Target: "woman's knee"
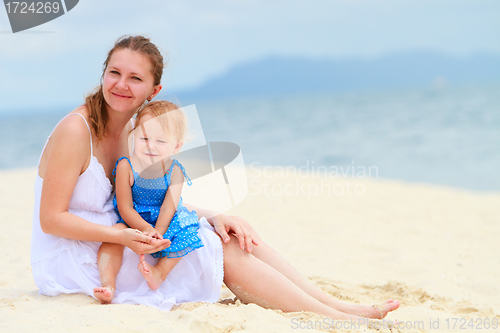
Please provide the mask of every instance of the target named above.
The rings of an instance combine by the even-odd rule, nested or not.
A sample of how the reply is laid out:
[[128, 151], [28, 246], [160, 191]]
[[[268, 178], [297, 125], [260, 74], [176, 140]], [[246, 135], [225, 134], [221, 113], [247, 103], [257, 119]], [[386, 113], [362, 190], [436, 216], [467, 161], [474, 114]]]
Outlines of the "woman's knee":
[[255, 232], [255, 231], [249, 222], [244, 219], [240, 218], [239, 220], [243, 227], [249, 231], [251, 232]]
[[248, 221], [244, 220], [246, 219], [239, 218], [239, 221], [244, 228], [249, 232], [253, 239], [259, 243], [259, 244], [263, 242], [259, 235]]
[[227, 243], [222, 242], [223, 247], [224, 259], [224, 265], [227, 266], [231, 266], [238, 261], [249, 255], [251, 255], [246, 252], [247, 251], [241, 250], [238, 238], [233, 235], [230, 235], [230, 241]]
[[241, 249], [238, 239], [234, 236], [230, 234], [230, 241], [227, 243], [223, 243], [224, 259], [224, 281], [228, 286], [234, 282], [238, 281], [241, 276], [241, 273], [246, 271], [249, 266], [252, 255]]

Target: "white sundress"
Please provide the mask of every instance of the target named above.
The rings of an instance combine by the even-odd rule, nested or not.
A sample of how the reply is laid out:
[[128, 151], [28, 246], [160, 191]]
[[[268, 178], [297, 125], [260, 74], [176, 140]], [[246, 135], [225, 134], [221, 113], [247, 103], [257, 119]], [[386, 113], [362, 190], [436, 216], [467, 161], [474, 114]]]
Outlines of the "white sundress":
[[[170, 273], [158, 290], [151, 290], [138, 269], [139, 256], [126, 247], [124, 253], [122, 265], [117, 277], [115, 296], [112, 303], [139, 304], [157, 307], [162, 310], [170, 310], [175, 304], [198, 301], [214, 303], [219, 299], [223, 278], [223, 254], [221, 241], [205, 218], [201, 218], [198, 232], [204, 246], [184, 256]], [[31, 248], [31, 261], [33, 277], [41, 295], [54, 296], [64, 293], [82, 293], [93, 297], [93, 288], [101, 286], [97, 263], [97, 252], [101, 243], [74, 240], [43, 233], [41, 229], [39, 215], [43, 180], [38, 174], [35, 183], [35, 199]], [[102, 166], [93, 154], [91, 137], [91, 160], [87, 169], [79, 177], [69, 204], [69, 212], [93, 223], [108, 226], [116, 224], [117, 216], [112, 203], [112, 186], [106, 176]], [[146, 261], [151, 264], [156, 264], [157, 260], [150, 255], [146, 255]], [[83, 115], [74, 113], [67, 116], [77, 114], [83, 118], [91, 134], [90, 129]]]

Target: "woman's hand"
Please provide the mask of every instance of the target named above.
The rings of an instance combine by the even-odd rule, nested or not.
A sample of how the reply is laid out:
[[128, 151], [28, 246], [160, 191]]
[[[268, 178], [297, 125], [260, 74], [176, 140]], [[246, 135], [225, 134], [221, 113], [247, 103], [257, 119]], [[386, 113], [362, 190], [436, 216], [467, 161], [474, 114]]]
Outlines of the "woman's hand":
[[220, 214], [209, 219], [209, 223], [214, 227], [216, 231], [221, 237], [224, 243], [228, 243], [230, 239], [228, 233], [232, 233], [237, 237], [240, 244], [240, 248], [247, 251], [249, 254], [252, 250], [252, 245], [258, 245], [260, 241], [260, 238], [247, 221], [237, 216], [228, 216]]
[[262, 241], [250, 224], [245, 220], [237, 216], [228, 216], [209, 210], [197, 207], [186, 202], [184, 202], [184, 206], [189, 210], [196, 211], [198, 218], [205, 217], [209, 223], [213, 226], [222, 239], [224, 243], [228, 243], [230, 240], [228, 233], [234, 234], [239, 240], [241, 250], [246, 250], [249, 254], [252, 250], [252, 244], [257, 245], [262, 242]]
[[121, 244], [122, 244], [128, 247], [138, 255], [152, 253], [160, 251], [166, 248], [171, 244], [170, 240], [166, 239], [157, 239], [153, 237], [144, 234], [140, 231], [136, 229], [127, 228], [122, 230], [122, 240]]
[[147, 236], [152, 237], [156, 239], [162, 240], [163, 239], [163, 235], [159, 233], [159, 231], [151, 226], [146, 229], [142, 231], [143, 234]]

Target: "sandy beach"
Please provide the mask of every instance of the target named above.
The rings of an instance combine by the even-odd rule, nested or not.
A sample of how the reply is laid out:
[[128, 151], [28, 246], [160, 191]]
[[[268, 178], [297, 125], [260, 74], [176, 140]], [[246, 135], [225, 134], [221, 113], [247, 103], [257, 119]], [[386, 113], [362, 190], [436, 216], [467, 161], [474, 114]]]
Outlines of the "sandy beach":
[[[332, 296], [352, 303], [377, 304], [391, 298], [400, 300], [402, 306], [385, 319], [403, 322], [404, 327], [391, 332], [451, 332], [499, 331], [491, 328], [500, 318], [500, 246], [500, 193], [485, 193], [445, 187], [368, 178], [338, 178], [325, 175], [297, 174], [270, 167], [266, 173], [249, 167], [247, 173], [249, 186], [247, 199], [228, 213], [239, 215], [248, 220], [265, 240], [319, 287]], [[79, 332], [135, 332], [147, 330], [151, 332], [292, 332], [333, 330], [338, 323], [310, 313], [286, 313], [265, 309], [253, 304], [246, 305], [230, 299], [232, 295], [227, 288], [222, 287], [221, 298], [227, 300], [216, 304], [190, 303], [181, 305], [166, 313], [146, 306], [122, 305], [101, 305], [91, 297], [83, 295], [65, 295], [50, 297], [39, 295], [31, 274], [30, 251], [34, 181], [36, 172], [34, 168], [0, 172], [0, 241], [0, 332], [72, 331]], [[358, 332], [373, 331], [365, 326], [344, 323], [342, 332]], [[379, 332], [391, 331], [382, 327]]]

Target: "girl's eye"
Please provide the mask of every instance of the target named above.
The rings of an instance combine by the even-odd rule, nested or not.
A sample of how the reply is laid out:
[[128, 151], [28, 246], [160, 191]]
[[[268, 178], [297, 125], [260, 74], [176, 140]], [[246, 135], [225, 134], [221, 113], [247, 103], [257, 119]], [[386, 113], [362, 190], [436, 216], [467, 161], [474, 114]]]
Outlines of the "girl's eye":
[[139, 81], [143, 81], [141, 79], [137, 77], [133, 77], [133, 79]]
[[157, 140], [158, 143], [166, 143], [166, 141], [161, 140]]
[[110, 73], [115, 74], [119, 74], [119, 72], [115, 70], [111, 70]]
[[141, 140], [147, 141], [149, 139], [146, 137], [142, 137]]

